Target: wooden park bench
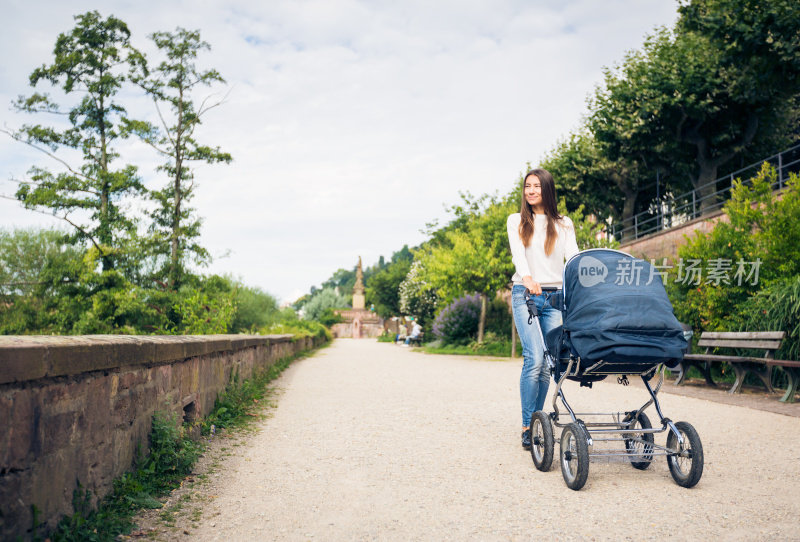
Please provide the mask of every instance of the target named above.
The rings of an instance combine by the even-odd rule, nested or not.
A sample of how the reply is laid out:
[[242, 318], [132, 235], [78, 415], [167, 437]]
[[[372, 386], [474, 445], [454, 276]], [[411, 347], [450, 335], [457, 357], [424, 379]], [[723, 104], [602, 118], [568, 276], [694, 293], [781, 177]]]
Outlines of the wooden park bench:
[[[773, 392], [770, 375], [772, 366], [780, 366], [787, 373], [788, 382], [786, 394], [779, 400], [792, 403], [800, 381], [800, 361], [774, 359], [774, 354], [780, 347], [786, 332], [779, 332], [703, 332], [698, 343], [698, 347], [705, 347], [705, 353], [686, 354], [679, 368], [679, 374], [674, 385], [682, 385], [690, 367], [694, 366], [700, 371], [709, 385], [716, 386], [711, 376], [711, 366], [713, 362], [726, 362], [731, 366], [735, 374], [735, 381], [728, 393], [740, 393], [746, 374], [752, 372], [761, 380], [769, 392]], [[763, 357], [711, 354], [711, 349], [741, 349], [764, 350]]]

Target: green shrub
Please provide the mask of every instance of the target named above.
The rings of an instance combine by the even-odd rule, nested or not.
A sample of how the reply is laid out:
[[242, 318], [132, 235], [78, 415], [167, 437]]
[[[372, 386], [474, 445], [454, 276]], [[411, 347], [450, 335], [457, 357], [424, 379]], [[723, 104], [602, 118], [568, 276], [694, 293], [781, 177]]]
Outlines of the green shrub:
[[495, 297], [487, 306], [486, 327], [487, 334], [491, 332], [500, 337], [509, 337], [510, 340], [512, 317], [507, 303], [503, 299]]
[[187, 432], [188, 428], [180, 424], [175, 413], [168, 414], [158, 411], [153, 417], [150, 439], [150, 452], [142, 467], [143, 473], [151, 476], [155, 481], [155, 489], [162, 491], [169, 491], [190, 472], [200, 453], [200, 445], [191, 439]]
[[234, 292], [235, 313], [229, 329], [230, 333], [240, 333], [267, 325], [278, 311], [278, 302], [274, 297], [257, 287], [247, 286], [230, 278]]
[[737, 312], [731, 319], [732, 328], [747, 331], [786, 331], [786, 336], [780, 350], [776, 352], [776, 358], [796, 360], [800, 359], [800, 275], [774, 282], [757, 293], [737, 308]]
[[224, 391], [217, 396], [213, 410], [202, 422], [202, 432], [207, 435], [212, 431], [212, 427], [217, 428], [225, 428], [241, 424], [250, 410], [264, 397], [265, 385], [271, 378], [267, 371], [240, 382], [238, 373], [234, 373]]
[[[727, 330], [740, 312], [745, 309], [745, 301], [760, 290], [779, 280], [800, 275], [800, 180], [796, 174], [791, 174], [779, 198], [772, 188], [778, 179], [774, 167], [765, 162], [757, 175], [747, 185], [737, 180], [732, 191], [732, 198], [723, 206], [727, 221], [720, 219], [710, 233], [699, 232], [677, 251], [680, 259], [669, 273], [668, 289], [678, 319], [691, 325], [696, 330]], [[731, 268], [725, 275], [726, 280], [715, 280], [707, 271], [715, 267], [716, 262], [728, 262]], [[688, 267], [693, 261], [701, 272], [697, 280], [688, 280]], [[737, 277], [740, 266], [743, 273]], [[746, 275], [757, 270], [758, 274]]]
[[480, 308], [481, 302], [478, 294], [464, 296], [456, 299], [449, 305], [440, 311], [434, 320], [433, 329], [434, 335], [448, 344], [465, 344], [477, 333], [480, 314]]
[[323, 338], [327, 340], [332, 340], [332, 336], [329, 330], [322, 323], [312, 320], [300, 319], [292, 308], [285, 308], [276, 315], [274, 321], [267, 325], [257, 330], [259, 334], [269, 335], [272, 334], [292, 334], [297, 338], [308, 337]]
[[320, 321], [320, 318], [325, 314], [327, 309], [347, 308], [349, 304], [347, 298], [339, 293], [333, 288], [328, 287], [316, 292], [313, 296], [303, 307], [304, 315], [304, 319]]
[[344, 322], [344, 320], [339, 314], [335, 312], [335, 309], [328, 307], [330, 308], [326, 308], [318, 318], [318, 322], [326, 327], [330, 327], [334, 324]]

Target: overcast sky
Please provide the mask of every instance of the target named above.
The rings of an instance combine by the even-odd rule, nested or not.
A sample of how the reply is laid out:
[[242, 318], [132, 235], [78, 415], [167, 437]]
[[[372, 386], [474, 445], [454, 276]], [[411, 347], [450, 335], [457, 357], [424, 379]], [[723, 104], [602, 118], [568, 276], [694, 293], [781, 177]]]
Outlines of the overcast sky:
[[[670, 25], [676, 20], [676, 3], [669, 0], [483, 1], [224, 1], [3, 1], [3, 31], [0, 35], [0, 125], [13, 129], [34, 119], [14, 112], [7, 106], [17, 95], [31, 92], [27, 77], [36, 66], [51, 62], [56, 35], [73, 27], [73, 15], [94, 9], [128, 23], [134, 45], [155, 56], [147, 34], [180, 26], [199, 30], [213, 48], [198, 64], [218, 69], [228, 84], [197, 95], [227, 94], [227, 102], [209, 113], [197, 137], [203, 144], [218, 145], [235, 157], [231, 165], [202, 166], [196, 173], [197, 195], [193, 203], [204, 220], [202, 242], [216, 258], [206, 272], [229, 273], [290, 302], [328, 278], [338, 268], [352, 268], [360, 255], [366, 267], [408, 244], [414, 246], [426, 239], [420, 231], [432, 219], [447, 220], [444, 206], [457, 203], [460, 189], [477, 194], [509, 191], [521, 172], [582, 123], [586, 97], [602, 79], [602, 68], [620, 61], [626, 51], [640, 47], [645, 35], [660, 25]], [[8, 178], [23, 179], [32, 164], [57, 168], [57, 164], [0, 133], [0, 195], [12, 195], [16, 187]], [[0, 198], [0, 228], [57, 225], [57, 221]], [[129, 144], [118, 164], [134, 163], [151, 188], [165, 181], [154, 171], [158, 160], [141, 144]], [[139, 116], [155, 120], [151, 103], [132, 93], [129, 108]]]

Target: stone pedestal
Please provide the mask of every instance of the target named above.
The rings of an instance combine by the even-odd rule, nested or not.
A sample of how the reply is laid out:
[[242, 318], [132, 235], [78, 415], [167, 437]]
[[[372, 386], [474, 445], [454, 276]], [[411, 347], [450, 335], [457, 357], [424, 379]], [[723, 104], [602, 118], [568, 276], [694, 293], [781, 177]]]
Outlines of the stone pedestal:
[[373, 338], [379, 336], [383, 331], [383, 319], [379, 317], [371, 311], [364, 309], [344, 309], [334, 311], [343, 318], [345, 322], [334, 324], [331, 329], [334, 337], [341, 338], [345, 337], [360, 338]]

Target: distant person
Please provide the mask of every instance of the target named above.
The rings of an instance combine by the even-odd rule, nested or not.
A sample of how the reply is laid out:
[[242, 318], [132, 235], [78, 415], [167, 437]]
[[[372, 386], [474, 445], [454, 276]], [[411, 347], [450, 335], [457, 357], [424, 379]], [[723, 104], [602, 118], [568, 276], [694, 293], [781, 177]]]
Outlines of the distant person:
[[405, 339], [407, 335], [407, 327], [404, 323], [400, 323], [399, 327], [398, 328], [398, 332], [396, 336], [395, 343], [400, 342], [400, 341]]
[[544, 360], [544, 346], [533, 322], [529, 325], [526, 298], [532, 295], [538, 310], [543, 335], [562, 324], [561, 312], [546, 302], [546, 296], [562, 287], [562, 274], [566, 259], [578, 253], [574, 225], [568, 217], [559, 215], [557, 210], [555, 186], [552, 175], [544, 169], [533, 169], [526, 174], [523, 185], [520, 212], [512, 214], [507, 218], [507, 230], [515, 273], [512, 278], [512, 312], [523, 350], [523, 364], [520, 379], [520, 393], [522, 412], [522, 445], [526, 450], [531, 448], [530, 422], [534, 412], [543, 409], [549, 385], [550, 375]]
[[417, 339], [422, 333], [422, 328], [416, 320], [413, 323], [411, 334], [407, 337], [405, 341], [404, 346], [409, 346], [411, 340]]

